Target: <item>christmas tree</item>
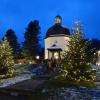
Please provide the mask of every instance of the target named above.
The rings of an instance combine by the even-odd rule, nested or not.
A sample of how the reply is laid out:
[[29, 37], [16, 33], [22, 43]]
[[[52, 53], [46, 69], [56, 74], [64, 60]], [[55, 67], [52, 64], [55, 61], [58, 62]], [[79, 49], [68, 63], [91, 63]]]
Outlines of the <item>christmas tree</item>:
[[20, 46], [18, 42], [16, 34], [13, 30], [14, 29], [8, 29], [4, 37], [2, 38], [4, 39], [6, 37], [8, 41], [11, 48], [12, 48], [14, 59], [16, 59], [20, 58], [18, 53], [20, 52]]
[[73, 28], [73, 34], [71, 38], [70, 39], [68, 46], [69, 50], [64, 53], [64, 58], [61, 63], [60, 71], [63, 75], [64, 76], [69, 80], [79, 81], [84, 80], [92, 80], [94, 77], [93, 78], [94, 74], [92, 73], [91, 62], [91, 61], [89, 57], [86, 52], [86, 51], [88, 44], [85, 40], [84, 37], [84, 33], [83, 35], [81, 24], [78, 22], [76, 22]]
[[13, 75], [14, 71], [14, 62], [12, 54], [12, 49], [10, 47], [6, 37], [5, 37], [3, 42], [2, 40], [2, 43], [0, 45], [0, 75], [4, 75], [4, 77], [11, 77]]

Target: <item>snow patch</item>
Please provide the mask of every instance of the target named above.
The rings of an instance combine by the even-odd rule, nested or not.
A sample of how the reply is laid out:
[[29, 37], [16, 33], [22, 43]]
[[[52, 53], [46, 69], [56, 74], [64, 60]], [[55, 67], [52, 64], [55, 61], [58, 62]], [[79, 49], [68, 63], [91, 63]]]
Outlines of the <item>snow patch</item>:
[[9, 79], [3, 80], [3, 82], [0, 82], [0, 88], [9, 86], [17, 83], [25, 80], [31, 79], [32, 74], [25, 74], [23, 75], [17, 76], [13, 78]]

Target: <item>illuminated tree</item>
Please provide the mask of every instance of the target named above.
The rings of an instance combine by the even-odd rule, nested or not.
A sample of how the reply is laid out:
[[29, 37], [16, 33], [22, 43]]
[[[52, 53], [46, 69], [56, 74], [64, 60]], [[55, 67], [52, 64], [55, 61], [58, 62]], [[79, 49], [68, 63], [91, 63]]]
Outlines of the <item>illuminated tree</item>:
[[88, 44], [85, 40], [84, 37], [84, 33], [83, 35], [81, 24], [78, 22], [76, 22], [73, 28], [73, 34], [71, 38], [70, 39], [68, 47], [70, 49], [64, 53], [64, 58], [61, 63], [60, 71], [64, 77], [65, 76], [67, 79], [71, 80], [75, 80], [79, 81], [84, 80], [88, 80], [93, 79], [93, 75], [91, 65], [91, 61], [89, 57], [86, 52], [86, 51]]
[[5, 75], [5, 77], [8, 76], [12, 77], [11, 76], [13, 75], [14, 69], [14, 62], [12, 54], [12, 49], [11, 49], [7, 40], [7, 38], [4, 38], [4, 41], [1, 42], [0, 47], [0, 75]]
[[[19, 54], [18, 54], [20, 51], [20, 46], [17, 40], [17, 37], [15, 33], [12, 29], [8, 29], [4, 37], [6, 37], [8, 41], [11, 48], [12, 48], [14, 59], [18, 59], [19, 58]], [[4, 39], [4, 38], [3, 37], [3, 39]]]

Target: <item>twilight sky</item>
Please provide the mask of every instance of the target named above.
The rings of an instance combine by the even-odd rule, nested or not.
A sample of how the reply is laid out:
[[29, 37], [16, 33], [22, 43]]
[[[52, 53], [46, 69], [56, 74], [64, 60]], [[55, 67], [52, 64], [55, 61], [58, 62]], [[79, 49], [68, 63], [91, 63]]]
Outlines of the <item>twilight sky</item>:
[[100, 39], [100, 0], [0, 0], [0, 39], [2, 38], [7, 30], [7, 29], [11, 28], [15, 31], [17, 36], [18, 36], [18, 39], [21, 43], [23, 40], [23, 35], [28, 24], [31, 20], [35, 20], [35, 19], [39, 20], [42, 34], [43, 34], [42, 37], [43, 39], [48, 28], [54, 24], [54, 17], [59, 13], [62, 17], [63, 21], [63, 25], [71, 29], [72, 26], [74, 21], [77, 19], [79, 19], [83, 25], [84, 33], [85, 31], [85, 36], [88, 38], [96, 38]]

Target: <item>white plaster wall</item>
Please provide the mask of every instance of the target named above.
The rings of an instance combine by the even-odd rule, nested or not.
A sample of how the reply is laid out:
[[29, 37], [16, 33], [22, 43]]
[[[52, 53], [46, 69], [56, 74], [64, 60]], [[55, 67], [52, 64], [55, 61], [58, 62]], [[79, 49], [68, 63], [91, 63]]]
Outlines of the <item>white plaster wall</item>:
[[48, 59], [48, 50], [47, 49], [53, 45], [54, 44], [55, 44], [60, 47], [61, 47], [63, 51], [62, 52], [62, 53], [67, 50], [68, 50], [68, 47], [65, 45], [67, 45], [69, 40], [70, 40], [70, 38], [66, 36], [67, 37], [63, 36], [57, 36], [59, 37], [55, 36], [57, 37], [49, 37], [45, 39], [45, 59]]

